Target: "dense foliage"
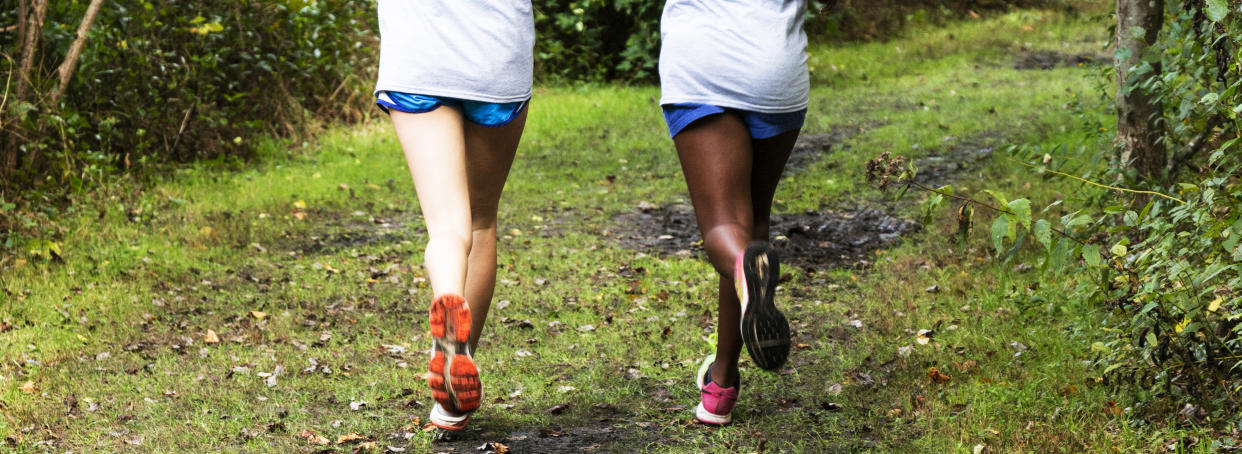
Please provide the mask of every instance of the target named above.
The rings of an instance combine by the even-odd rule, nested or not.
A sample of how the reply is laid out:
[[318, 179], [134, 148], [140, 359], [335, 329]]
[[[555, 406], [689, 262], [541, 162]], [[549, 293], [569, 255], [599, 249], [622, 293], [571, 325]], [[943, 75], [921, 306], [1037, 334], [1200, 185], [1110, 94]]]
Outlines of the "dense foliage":
[[[156, 1], [105, 3], [91, 31], [77, 71], [61, 102], [51, 106], [48, 95], [55, 84], [55, 69], [70, 47], [87, 2], [51, 2], [31, 76], [34, 96], [6, 104], [4, 132], [20, 137], [22, 161], [17, 173], [7, 177], [8, 183], [32, 182], [35, 177], [50, 176], [53, 183], [79, 186], [91, 173], [148, 158], [183, 160], [245, 155], [248, 139], [265, 132], [285, 137], [305, 127], [310, 119], [356, 119], [364, 105], [355, 86], [369, 84], [373, 64], [371, 2], [356, 0], [223, 1], [198, 0], [190, 2]], [[4, 53], [18, 55], [17, 40], [5, 40]], [[5, 61], [4, 73], [16, 77], [15, 61]], [[10, 9], [4, 19], [17, 20]]]
[[1111, 323], [1117, 328], [1115, 339], [1100, 346], [1107, 378], [1117, 384], [1136, 384], [1144, 408], [1160, 409], [1175, 404], [1182, 417], [1195, 421], [1239, 422], [1242, 381], [1242, 250], [1239, 246], [1242, 227], [1242, 147], [1238, 137], [1242, 127], [1242, 62], [1237, 51], [1242, 47], [1242, 12], [1238, 1], [1168, 2], [1164, 30], [1140, 71], [1157, 71], [1162, 74], [1155, 84], [1135, 88], [1149, 91], [1163, 108], [1164, 140], [1169, 150], [1168, 178], [1147, 183], [1147, 188], [1173, 194], [1178, 198], [1141, 195], [1135, 209], [1113, 208], [1116, 216], [1102, 219], [1100, 230], [1114, 239], [1112, 267], [1100, 272], [1112, 285], [1084, 295], [1112, 303]]
[[[1082, 128], [1095, 147], [1059, 146], [1051, 150], [1027, 145], [1012, 150], [1034, 171], [1060, 184], [1074, 196], [1035, 207], [1029, 198], [1009, 200], [998, 191], [984, 190], [986, 201], [954, 194], [951, 187], [929, 188], [912, 179], [917, 170], [899, 158], [883, 156], [869, 164], [868, 178], [881, 187], [895, 183], [933, 193], [924, 206], [928, 217], [953, 198], [961, 202], [956, 210], [961, 241], [967, 240], [977, 210], [994, 216], [988, 233], [997, 256], [1007, 260], [1034, 249], [1044, 271], [1041, 284], [1031, 288], [1032, 302], [1083, 305], [1104, 310], [1104, 331], [1087, 330], [1100, 341], [1092, 343], [1102, 381], [1134, 395], [1137, 424], [1168, 416], [1186, 422], [1219, 426], [1242, 424], [1242, 233], [1242, 63], [1242, 9], [1237, 1], [1211, 0], [1204, 2], [1169, 2], [1159, 39], [1129, 72], [1136, 76], [1122, 83], [1121, 90], [1146, 90], [1161, 108], [1157, 121], [1169, 164], [1162, 175], [1143, 177], [1108, 146], [1113, 137], [1096, 109], [1075, 100]], [[1102, 97], [1110, 99], [1116, 94], [1115, 72], [1105, 70]], [[1133, 84], [1139, 74], [1158, 74], [1144, 84]]]

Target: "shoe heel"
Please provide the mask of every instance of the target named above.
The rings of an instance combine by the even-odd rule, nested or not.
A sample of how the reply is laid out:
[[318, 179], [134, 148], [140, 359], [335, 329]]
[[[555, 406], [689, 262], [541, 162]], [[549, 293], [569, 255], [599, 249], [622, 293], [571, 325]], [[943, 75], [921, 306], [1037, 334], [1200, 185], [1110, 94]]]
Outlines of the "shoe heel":
[[467, 412], [479, 408], [481, 397], [481, 385], [477, 368], [471, 359], [465, 355], [455, 355], [452, 361], [451, 374], [451, 384], [457, 399], [457, 407], [462, 411]]
[[433, 397], [440, 404], [447, 407], [452, 407], [452, 402], [446, 384], [445, 375], [445, 358], [442, 352], [436, 351], [430, 361], [429, 364], [428, 384], [431, 389]]

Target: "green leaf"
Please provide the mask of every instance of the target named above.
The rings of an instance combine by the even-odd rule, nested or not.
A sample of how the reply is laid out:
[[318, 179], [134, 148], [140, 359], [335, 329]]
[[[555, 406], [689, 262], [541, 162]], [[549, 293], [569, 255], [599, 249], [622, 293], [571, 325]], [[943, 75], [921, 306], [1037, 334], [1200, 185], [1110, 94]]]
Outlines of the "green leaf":
[[1051, 251], [1052, 247], [1051, 229], [1051, 225], [1049, 221], [1041, 219], [1034, 223], [1031, 230], [1037, 240], [1044, 246], [1046, 250]]
[[1069, 244], [1071, 242], [1067, 239], [1060, 239], [1055, 241], [1049, 259], [1048, 264], [1052, 270], [1059, 270], [1063, 268], [1071, 256], [1071, 248]]
[[985, 189], [984, 192], [994, 197], [999, 203], [999, 204], [1003, 206], [1008, 204], [1007, 199], [1002, 195], [994, 191]]
[[1011, 201], [1007, 205], [1008, 209], [1013, 212], [1017, 219], [1027, 230], [1031, 230], [1031, 202], [1027, 199], [1023, 198]]
[[1206, 6], [1205, 13], [1209, 20], [1213, 22], [1219, 22], [1225, 18], [1228, 13], [1228, 4], [1227, 0], [1206, 0]]
[[1110, 253], [1114, 256], [1119, 257], [1123, 257], [1128, 254], [1128, 249], [1126, 245], [1121, 243], [1118, 243], [1111, 248]]
[[1082, 249], [1082, 256], [1089, 267], [1096, 267], [1100, 266], [1102, 262], [1098, 246], [1096, 245], [1085, 245]]
[[1003, 241], [1008, 232], [1009, 227], [1008, 216], [998, 216], [994, 221], [992, 225], [991, 232], [992, 241], [998, 255], [1003, 252]]

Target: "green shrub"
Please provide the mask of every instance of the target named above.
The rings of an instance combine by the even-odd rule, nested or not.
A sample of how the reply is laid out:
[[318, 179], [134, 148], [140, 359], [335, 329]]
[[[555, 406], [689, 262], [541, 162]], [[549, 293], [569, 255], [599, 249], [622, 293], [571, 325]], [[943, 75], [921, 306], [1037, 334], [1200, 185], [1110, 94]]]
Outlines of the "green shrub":
[[[1237, 1], [1209, 0], [1201, 4], [1168, 2], [1164, 28], [1144, 60], [1129, 72], [1160, 71], [1151, 83], [1133, 88], [1150, 92], [1162, 110], [1158, 121], [1169, 156], [1166, 176], [1141, 181], [1128, 163], [1119, 162], [1095, 110], [1080, 111], [1084, 135], [1094, 138], [1094, 147], [1045, 149], [1025, 145], [1014, 150], [1036, 173], [1061, 180], [1071, 197], [1044, 206], [1023, 198], [1011, 201], [992, 190], [988, 201], [969, 200], [958, 212], [960, 224], [969, 229], [971, 209], [991, 205], [998, 211], [989, 231], [997, 256], [1007, 259], [1034, 250], [1044, 271], [1039, 287], [1041, 300], [1099, 309], [1104, 318], [1103, 329], [1088, 329], [1101, 380], [1132, 397], [1135, 424], [1162, 420], [1215, 426], [1242, 425], [1242, 187], [1242, 57], [1242, 12]], [[928, 214], [955, 196], [950, 188], [926, 188], [912, 180], [915, 169], [886, 156], [869, 164], [868, 178], [883, 184], [897, 183], [935, 193], [923, 207]], [[1102, 86], [1107, 101], [1115, 94], [1114, 72], [1105, 70]]]
[[626, 0], [604, 1], [535, 0], [536, 48], [536, 72], [542, 81], [654, 81], [657, 76], [659, 45], [659, 22], [664, 2], [659, 0]]
[[1237, 1], [1214, 0], [1203, 2], [1169, 2], [1164, 27], [1153, 54], [1140, 70], [1159, 67], [1163, 76], [1148, 89], [1163, 108], [1164, 138], [1170, 150], [1170, 183], [1150, 188], [1175, 195], [1180, 201], [1156, 196], [1140, 210], [1111, 209], [1117, 214], [1102, 226], [1103, 233], [1118, 237], [1110, 287], [1093, 296], [1110, 303], [1112, 324], [1116, 329], [1112, 341], [1096, 346], [1103, 354], [1101, 361], [1108, 381], [1136, 391], [1141, 409], [1165, 412], [1175, 410], [1191, 422], [1242, 422], [1242, 310], [1242, 180], [1242, 144], [1237, 137], [1242, 129], [1242, 63], [1237, 52], [1242, 46], [1242, 12]]
[[[9, 184], [48, 175], [62, 183], [79, 184], [85, 169], [116, 163], [126, 166], [141, 159], [185, 160], [247, 155], [250, 138], [263, 132], [285, 137], [301, 131], [313, 120], [358, 119], [365, 105], [364, 96], [374, 67], [372, 2], [357, 0], [291, 1], [229, 0], [197, 0], [185, 2], [164, 1], [106, 2], [92, 29], [72, 82], [58, 106], [44, 105], [55, 81], [55, 67], [65, 56], [86, 6], [84, 1], [51, 3], [32, 75], [36, 97], [9, 106], [5, 117], [21, 119], [6, 124], [8, 132], [24, 136], [22, 173], [8, 177]], [[16, 41], [6, 41], [4, 53], [17, 54]], [[11, 60], [4, 68], [9, 75], [17, 71]]]

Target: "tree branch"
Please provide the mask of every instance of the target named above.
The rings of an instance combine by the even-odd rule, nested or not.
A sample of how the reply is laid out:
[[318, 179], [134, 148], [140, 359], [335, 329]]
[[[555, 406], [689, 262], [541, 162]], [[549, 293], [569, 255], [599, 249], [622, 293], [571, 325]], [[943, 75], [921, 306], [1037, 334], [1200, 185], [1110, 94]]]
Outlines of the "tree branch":
[[[926, 186], [913, 180], [906, 180], [906, 184], [928, 192], [930, 192], [962, 201], [968, 204], [976, 204], [992, 210], [995, 212], [1016, 216], [1016, 213], [1004, 208], [999, 208], [970, 198], [959, 196], [941, 191], [937, 189]], [[1057, 233], [1063, 237], [1072, 240], [1084, 246], [1088, 244], [1072, 236], [1066, 232], [1057, 228], [1050, 226], [1050, 230]]]
[[1178, 171], [1181, 166], [1186, 164], [1203, 149], [1207, 142], [1210, 135], [1225, 119], [1220, 115], [1216, 115], [1209, 119], [1205, 128], [1188, 147], [1187, 151], [1175, 157], [1170, 164], [1169, 170], [1169, 174], [1172, 175]]
[[59, 77], [59, 84], [56, 90], [51, 94], [51, 104], [54, 105], [58, 103], [61, 97], [66, 90], [69, 82], [76, 68], [77, 63], [90, 30], [104, 0], [92, 0], [87, 9], [77, 31], [76, 37], [70, 48], [66, 57], [58, 69]]

